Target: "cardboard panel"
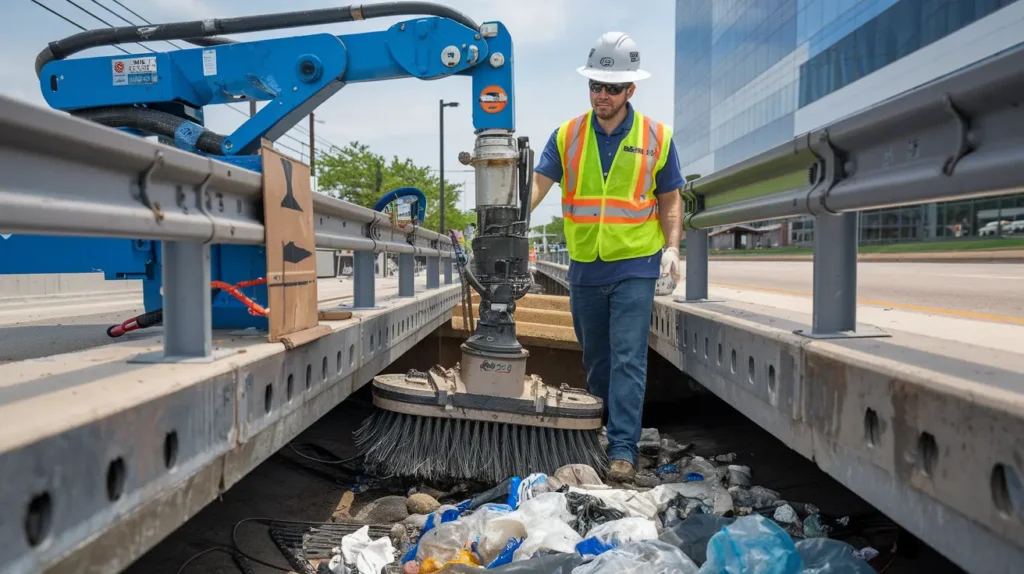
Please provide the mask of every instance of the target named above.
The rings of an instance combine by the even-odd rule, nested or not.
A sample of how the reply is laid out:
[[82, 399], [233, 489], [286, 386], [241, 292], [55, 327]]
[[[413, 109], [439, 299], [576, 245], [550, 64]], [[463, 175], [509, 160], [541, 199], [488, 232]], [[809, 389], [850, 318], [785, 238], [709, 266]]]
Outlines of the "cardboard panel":
[[263, 141], [262, 162], [264, 193], [264, 219], [266, 230], [266, 247], [269, 308], [270, 341], [277, 342], [287, 335], [316, 327], [318, 323], [317, 280], [310, 167], [273, 150], [269, 141]]

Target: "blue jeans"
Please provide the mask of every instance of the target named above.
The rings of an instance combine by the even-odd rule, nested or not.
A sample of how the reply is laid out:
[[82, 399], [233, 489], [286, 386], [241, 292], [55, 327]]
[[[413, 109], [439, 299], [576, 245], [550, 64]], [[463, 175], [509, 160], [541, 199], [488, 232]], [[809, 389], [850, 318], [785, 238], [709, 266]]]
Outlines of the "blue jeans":
[[570, 305], [576, 336], [582, 347], [588, 392], [603, 399], [607, 417], [608, 455], [611, 460], [625, 460], [636, 465], [646, 382], [647, 357], [651, 318], [655, 293], [655, 279], [630, 278], [602, 286], [570, 286]]

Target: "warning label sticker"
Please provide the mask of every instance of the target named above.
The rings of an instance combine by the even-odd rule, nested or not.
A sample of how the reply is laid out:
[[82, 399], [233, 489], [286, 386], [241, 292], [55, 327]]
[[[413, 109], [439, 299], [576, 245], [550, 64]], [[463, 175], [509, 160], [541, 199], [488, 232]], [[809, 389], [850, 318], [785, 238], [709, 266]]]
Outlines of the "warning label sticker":
[[498, 113], [505, 109], [508, 101], [507, 95], [504, 89], [497, 85], [491, 85], [482, 90], [479, 97], [480, 105], [485, 112], [493, 114]]
[[204, 76], [212, 76], [217, 74], [217, 55], [216, 51], [211, 49], [212, 50], [204, 50], [202, 56], [203, 72]]
[[154, 84], [158, 82], [157, 67], [157, 57], [144, 57], [112, 60], [113, 85], [127, 85]]

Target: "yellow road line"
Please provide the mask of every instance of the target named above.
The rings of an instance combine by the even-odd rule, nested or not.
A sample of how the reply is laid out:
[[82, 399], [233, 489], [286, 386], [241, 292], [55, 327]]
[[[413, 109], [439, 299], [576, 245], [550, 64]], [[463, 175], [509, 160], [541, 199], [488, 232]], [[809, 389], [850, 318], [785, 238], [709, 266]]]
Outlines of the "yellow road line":
[[[899, 309], [971, 319], [1008, 324], [1024, 325], [1024, 318], [950, 309], [932, 307], [859, 298], [857, 300], [860, 304]], [[812, 293], [794, 291], [765, 287], [710, 281], [709, 284], [732, 288], [753, 290], [804, 297], [813, 297]]]

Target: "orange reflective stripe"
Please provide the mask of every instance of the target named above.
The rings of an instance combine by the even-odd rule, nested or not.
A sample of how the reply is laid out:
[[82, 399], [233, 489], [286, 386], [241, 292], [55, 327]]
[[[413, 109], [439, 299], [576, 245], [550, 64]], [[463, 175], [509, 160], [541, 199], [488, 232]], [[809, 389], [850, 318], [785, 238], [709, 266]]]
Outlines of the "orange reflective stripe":
[[644, 115], [641, 137], [641, 148], [646, 152], [639, 159], [641, 166], [633, 196], [635, 201], [641, 201], [641, 197], [652, 190], [654, 185], [654, 171], [663, 148], [664, 126], [657, 122], [652, 122]]
[[657, 212], [641, 217], [611, 217], [606, 215], [603, 217], [599, 215], [571, 215], [565, 217], [576, 224], [616, 224], [633, 225], [656, 221], [659, 219]]
[[573, 120], [568, 127], [563, 154], [565, 161], [563, 168], [565, 173], [566, 185], [565, 195], [571, 198], [575, 195], [578, 186], [580, 169], [579, 169], [583, 146], [585, 139], [584, 132], [585, 122], [587, 115], [583, 115]]

